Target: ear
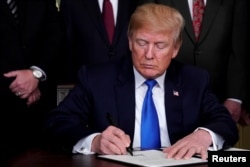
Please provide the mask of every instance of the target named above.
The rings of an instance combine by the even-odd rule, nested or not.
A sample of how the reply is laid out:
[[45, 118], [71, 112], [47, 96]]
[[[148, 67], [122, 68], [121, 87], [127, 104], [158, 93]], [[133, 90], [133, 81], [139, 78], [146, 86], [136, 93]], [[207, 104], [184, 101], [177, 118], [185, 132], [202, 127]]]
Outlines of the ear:
[[174, 48], [172, 56], [172, 59], [174, 59], [177, 55], [179, 51], [180, 47], [180, 45], [176, 45]]
[[132, 39], [131, 35], [129, 37], [128, 35], [129, 48], [131, 52], [132, 49]]

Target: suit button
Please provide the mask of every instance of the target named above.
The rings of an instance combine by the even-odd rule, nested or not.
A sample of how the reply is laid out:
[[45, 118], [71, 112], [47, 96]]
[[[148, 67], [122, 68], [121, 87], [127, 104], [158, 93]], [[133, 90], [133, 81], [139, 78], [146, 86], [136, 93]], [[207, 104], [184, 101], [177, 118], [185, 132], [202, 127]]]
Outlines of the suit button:
[[196, 49], [194, 53], [196, 55], [200, 55], [201, 54], [201, 50], [197, 49]]
[[110, 58], [114, 57], [115, 54], [113, 50], [109, 50], [109, 54], [108, 52]]

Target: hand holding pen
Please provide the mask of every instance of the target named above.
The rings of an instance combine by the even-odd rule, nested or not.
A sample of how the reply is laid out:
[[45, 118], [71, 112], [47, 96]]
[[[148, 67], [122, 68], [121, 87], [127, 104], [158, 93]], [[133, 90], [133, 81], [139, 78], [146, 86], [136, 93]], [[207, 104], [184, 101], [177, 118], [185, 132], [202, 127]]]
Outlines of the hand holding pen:
[[[107, 118], [109, 122], [110, 125], [117, 127], [117, 125], [116, 121], [115, 121], [110, 113], [107, 113]], [[127, 152], [132, 156], [133, 156], [133, 150], [131, 146], [131, 145], [127, 147], [126, 148]]]
[[124, 131], [115, 126], [116, 124], [115, 122], [109, 121], [109, 124], [113, 126], [109, 126], [102, 132], [102, 133], [95, 136], [92, 142], [91, 149], [91, 151], [95, 152], [99, 154], [119, 155], [122, 155], [127, 154], [128, 151], [132, 156], [132, 151], [128, 150], [130, 143], [131, 143], [130, 138], [127, 134], [124, 133]]

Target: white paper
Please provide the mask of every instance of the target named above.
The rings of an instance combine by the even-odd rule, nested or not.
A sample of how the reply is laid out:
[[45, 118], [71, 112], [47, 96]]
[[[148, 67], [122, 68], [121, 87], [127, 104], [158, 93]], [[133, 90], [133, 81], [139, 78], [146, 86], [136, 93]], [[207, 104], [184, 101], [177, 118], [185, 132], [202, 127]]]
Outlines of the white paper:
[[108, 159], [136, 165], [148, 167], [156, 167], [169, 166], [184, 165], [189, 164], [206, 163], [207, 161], [208, 160], [203, 160], [199, 158], [193, 158], [186, 160], [182, 159], [182, 160], [169, 159], [165, 157], [167, 156], [162, 151], [156, 150], [149, 150], [145, 151], [134, 151], [133, 154], [135, 156], [127, 155], [100, 155], [97, 157]]

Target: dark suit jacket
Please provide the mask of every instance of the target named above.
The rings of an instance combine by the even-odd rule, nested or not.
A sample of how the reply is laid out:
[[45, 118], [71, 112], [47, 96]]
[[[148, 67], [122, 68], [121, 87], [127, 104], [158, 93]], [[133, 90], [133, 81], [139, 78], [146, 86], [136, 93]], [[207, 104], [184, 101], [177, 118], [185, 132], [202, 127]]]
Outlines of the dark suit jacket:
[[66, 79], [66, 83], [74, 83], [77, 76], [77, 72], [82, 64], [97, 64], [117, 60], [129, 54], [127, 35], [127, 28], [131, 13], [133, 12], [137, 4], [137, 0], [118, 0], [118, 9], [117, 20], [114, 35], [113, 43], [110, 44], [104, 25], [98, 2], [97, 0], [61, 0], [60, 11], [64, 25], [65, 25], [66, 39], [67, 42], [65, 47], [66, 49], [66, 66], [69, 68], [65, 68], [67, 75]]
[[[250, 87], [248, 86], [247, 87], [247, 95], [246, 100], [247, 101], [243, 102], [243, 107], [246, 108], [247, 111], [250, 115]], [[247, 12], [248, 16], [247, 22], [248, 28], [248, 32], [247, 36], [249, 40], [250, 36], [250, 30], [249, 32], [250, 28], [250, 1], [247, 1], [247, 8], [248, 14]], [[250, 85], [250, 67], [248, 64], [247, 69], [248, 69], [247, 72], [247, 85], [248, 85]], [[249, 53], [250, 44], [248, 41], [248, 46], [247, 51], [249, 55]], [[250, 62], [250, 58], [248, 55], [248, 60], [245, 62], [249, 63]]]
[[[45, 125], [49, 135], [50, 140], [55, 139], [55, 143], [62, 145], [70, 151], [72, 150], [72, 146], [79, 140], [95, 132], [101, 132], [110, 125], [105, 114], [110, 113], [116, 120], [119, 127], [133, 139], [134, 135], [135, 113], [135, 85], [134, 74], [131, 59], [120, 63], [106, 64], [93, 67], [89, 66], [83, 66], [80, 70], [78, 76], [79, 82], [66, 98], [49, 115]], [[229, 113], [223, 106], [219, 104], [217, 99], [209, 90], [209, 78], [207, 72], [191, 66], [184, 66], [181, 64], [173, 61], [167, 71], [165, 79], [165, 98], [166, 118], [171, 144], [173, 144], [178, 140], [192, 132], [198, 127], [204, 127], [210, 129], [223, 137], [228, 145], [233, 146], [238, 139], [237, 128]], [[174, 95], [173, 91], [179, 92], [179, 96]]]
[[[25, 131], [29, 128], [35, 127], [38, 122], [41, 124], [40, 120], [46, 111], [39, 111], [41, 108], [48, 107], [48, 110], [56, 105], [56, 85], [52, 70], [51, 70], [55, 65], [56, 56], [59, 52], [59, 48], [62, 38], [62, 31], [59, 24], [58, 15], [54, 0], [15, 0], [17, 1], [19, 24], [16, 23], [5, 1], [1, 0], [0, 3], [0, 104], [1, 108], [0, 129], [2, 134], [0, 147], [3, 145], [13, 152], [19, 148], [11, 149], [7, 143], [7, 140], [12, 146], [16, 143], [20, 146], [26, 145], [21, 140], [22, 137], [27, 137]], [[3, 76], [4, 73], [15, 70], [29, 69], [33, 65], [37, 66], [44, 70], [47, 75], [47, 81], [38, 84], [41, 90], [41, 99], [39, 103], [30, 108], [27, 107], [26, 100], [22, 100], [9, 90], [9, 86], [13, 79], [8, 79]], [[34, 132], [29, 132], [31, 138], [33, 136], [37, 129], [34, 128]], [[32, 123], [27, 121], [31, 117]], [[35, 111], [29, 112], [34, 107]], [[22, 129], [22, 127], [26, 125], [28, 126]], [[6, 138], [5, 142], [1, 141]]]
[[176, 59], [182, 62], [199, 66], [207, 70], [210, 73], [212, 89], [222, 102], [227, 98], [235, 98], [244, 100], [245, 96], [246, 87], [245, 65], [247, 56], [246, 52], [247, 38], [247, 32], [248, 32], [246, 24], [247, 20], [246, 11], [246, 0], [207, 0], [201, 31], [200, 38], [198, 42], [195, 40], [193, 28], [187, 0], [140, 0], [140, 3], [151, 2], [162, 4], [169, 5], [178, 9], [185, 19], [185, 27], [183, 35], [183, 43], [179, 53]]

